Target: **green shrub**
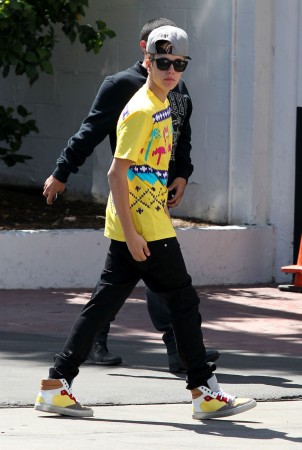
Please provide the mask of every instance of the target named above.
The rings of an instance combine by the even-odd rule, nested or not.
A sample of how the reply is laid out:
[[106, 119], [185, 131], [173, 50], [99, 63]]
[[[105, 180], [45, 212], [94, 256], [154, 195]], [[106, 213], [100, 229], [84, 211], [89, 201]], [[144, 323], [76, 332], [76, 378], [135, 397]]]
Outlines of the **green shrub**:
[[[25, 75], [31, 85], [38, 79], [41, 72], [53, 74], [53, 67], [51, 61], [52, 53], [57, 40], [54, 28], [60, 23], [63, 31], [72, 44], [78, 38], [80, 43], [84, 45], [87, 52], [92, 51], [97, 54], [100, 50], [106, 37], [113, 38], [116, 34], [107, 27], [106, 23], [101, 20], [97, 20], [94, 27], [89, 24], [81, 24], [81, 20], [85, 15], [85, 11], [88, 7], [88, 0], [0, 0], [0, 68], [3, 78], [7, 77], [12, 69], [16, 75]], [[22, 138], [32, 131], [39, 132], [34, 120], [24, 120], [29, 114], [24, 107], [19, 106], [16, 113], [23, 118], [20, 122], [18, 118], [13, 117], [14, 108], [2, 108], [0, 114], [1, 123], [0, 140], [5, 142], [7, 146], [0, 148], [0, 158], [9, 166], [19, 163], [31, 158], [24, 155], [15, 155], [22, 143]]]

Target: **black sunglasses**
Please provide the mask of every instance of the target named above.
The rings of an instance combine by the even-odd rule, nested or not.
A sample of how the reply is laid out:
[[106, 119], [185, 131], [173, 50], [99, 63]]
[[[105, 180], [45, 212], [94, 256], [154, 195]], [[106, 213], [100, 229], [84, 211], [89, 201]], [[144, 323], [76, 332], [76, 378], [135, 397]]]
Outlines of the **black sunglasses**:
[[152, 61], [155, 61], [158, 69], [163, 71], [169, 69], [171, 65], [172, 64], [176, 72], [182, 72], [186, 69], [188, 62], [184, 60], [178, 59], [173, 61], [169, 59], [165, 58], [153, 58], [155, 57], [149, 59]]

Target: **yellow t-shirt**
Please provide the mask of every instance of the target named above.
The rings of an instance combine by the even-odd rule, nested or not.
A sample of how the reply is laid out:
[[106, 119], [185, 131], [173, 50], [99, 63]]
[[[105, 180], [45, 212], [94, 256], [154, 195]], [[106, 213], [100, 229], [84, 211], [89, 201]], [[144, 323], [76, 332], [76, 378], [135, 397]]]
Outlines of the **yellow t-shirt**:
[[[127, 174], [129, 190], [129, 202], [134, 225], [138, 233], [147, 241], [152, 241], [177, 236], [170, 219], [165, 210], [168, 192], [167, 188], [168, 172], [168, 167], [171, 154], [173, 132], [170, 106], [168, 99], [163, 103], [144, 85], [132, 98], [121, 113], [117, 126], [117, 145], [114, 158], [128, 159], [134, 162], [130, 167]], [[118, 241], [126, 241], [110, 192], [107, 205], [106, 214], [105, 236]]]

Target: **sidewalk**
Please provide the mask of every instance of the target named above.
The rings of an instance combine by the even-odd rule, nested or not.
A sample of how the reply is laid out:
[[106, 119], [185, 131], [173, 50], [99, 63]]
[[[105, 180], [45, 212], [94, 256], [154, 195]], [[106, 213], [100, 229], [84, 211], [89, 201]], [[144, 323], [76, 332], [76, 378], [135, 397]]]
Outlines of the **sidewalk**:
[[302, 378], [302, 357], [301, 353], [302, 331], [302, 294], [281, 292], [274, 286], [217, 286], [199, 288], [205, 342], [208, 348], [216, 348], [222, 353], [218, 363], [217, 376], [224, 389], [239, 396], [251, 396], [259, 401], [257, 408], [241, 415], [222, 420], [198, 422], [191, 419], [190, 395], [185, 389], [184, 377], [170, 374], [167, 370], [166, 353], [159, 333], [154, 330], [148, 315], [144, 298], [144, 289], [138, 287], [122, 309], [112, 327], [109, 344], [110, 351], [123, 357], [124, 365], [116, 367], [101, 367], [85, 364], [74, 384], [75, 393], [84, 404], [95, 405], [95, 417], [90, 419], [67, 419], [35, 412], [31, 409], [37, 393], [40, 378], [46, 376], [54, 353], [60, 349], [75, 317], [90, 296], [90, 292], [81, 289], [13, 290], [0, 290], [1, 315], [0, 320], [0, 374], [1, 379], [0, 404], [0, 450], [13, 449], [53, 449], [53, 437], [58, 438], [57, 450], [69, 448], [110, 449], [150, 449], [157, 445], [159, 449], [180, 449], [193, 447], [233, 449], [238, 446], [264, 448], [301, 448]]

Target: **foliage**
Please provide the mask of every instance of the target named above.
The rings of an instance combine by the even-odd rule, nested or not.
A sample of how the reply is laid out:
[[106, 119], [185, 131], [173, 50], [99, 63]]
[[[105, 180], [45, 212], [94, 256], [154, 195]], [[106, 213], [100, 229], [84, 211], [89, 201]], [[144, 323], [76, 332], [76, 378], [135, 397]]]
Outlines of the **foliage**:
[[[31, 85], [38, 79], [41, 72], [53, 74], [53, 67], [51, 61], [52, 53], [57, 40], [56, 33], [57, 27], [61, 24], [61, 29], [72, 44], [77, 38], [84, 45], [87, 52], [92, 51], [97, 54], [100, 50], [106, 37], [112, 38], [116, 34], [101, 20], [97, 20], [94, 27], [89, 24], [80, 24], [81, 20], [85, 15], [85, 10], [88, 6], [88, 0], [0, 0], [0, 69], [5, 79], [13, 68], [16, 75], [25, 75]], [[18, 119], [12, 119], [12, 108], [2, 109], [1, 111], [1, 121], [4, 117], [11, 126], [16, 125], [16, 136], [12, 140], [13, 128], [10, 128], [10, 135], [6, 136], [2, 134], [3, 127], [1, 125], [1, 133], [0, 140], [6, 141], [10, 146], [7, 158], [3, 154], [3, 148], [1, 148], [1, 158], [9, 165], [24, 161], [24, 156], [20, 158], [15, 154], [17, 145], [21, 145], [22, 138], [31, 131], [39, 131], [32, 128], [34, 120], [18, 123]], [[28, 113], [24, 117], [25, 107], [20, 114], [20, 106], [18, 113], [24, 118]], [[13, 159], [10, 158], [13, 153]]]
[[0, 141], [5, 141], [9, 146], [10, 148], [0, 147], [0, 160], [3, 160], [9, 167], [14, 165], [18, 162], [23, 162], [31, 157], [26, 155], [16, 154], [16, 152], [20, 149], [22, 142], [22, 138], [32, 131], [38, 132], [34, 119], [26, 120], [26, 118], [31, 114], [21, 105], [17, 106], [17, 111], [22, 120], [13, 117], [14, 108], [8, 108], [6, 109], [0, 105]]

